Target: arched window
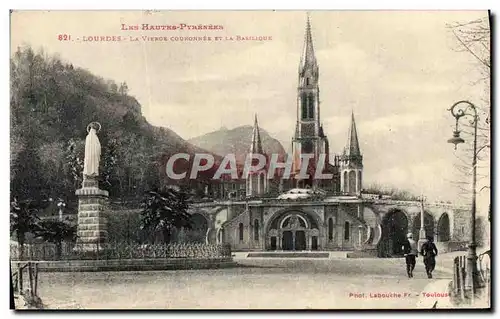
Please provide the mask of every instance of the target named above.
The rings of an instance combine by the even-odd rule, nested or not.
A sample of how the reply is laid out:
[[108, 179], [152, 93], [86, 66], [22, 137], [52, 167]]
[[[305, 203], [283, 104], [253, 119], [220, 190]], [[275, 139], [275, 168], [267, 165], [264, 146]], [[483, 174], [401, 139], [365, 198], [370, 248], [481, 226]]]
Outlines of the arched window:
[[358, 192], [363, 189], [362, 186], [362, 175], [361, 171], [358, 171], [358, 188], [357, 190]]
[[449, 218], [447, 213], [445, 213], [439, 218], [438, 223], [438, 241], [441, 242], [445, 242], [450, 240], [450, 225]]
[[328, 237], [330, 241], [333, 240], [333, 219], [331, 218], [329, 218], [328, 223]]
[[346, 170], [343, 175], [344, 179], [343, 177], [343, 192], [346, 193], [348, 192], [348, 173]]
[[308, 104], [308, 118], [314, 118], [314, 97], [313, 93], [309, 93]]
[[344, 238], [345, 240], [349, 240], [350, 238], [350, 224], [347, 220], [345, 223], [344, 230]]
[[256, 218], [254, 221], [254, 240], [258, 241], [259, 239], [259, 222]]
[[309, 86], [310, 84], [310, 79], [308, 76], [306, 79], [306, 85]]
[[358, 191], [356, 187], [356, 172], [354, 171], [350, 171], [349, 174], [348, 178], [349, 180], [349, 188], [348, 192], [352, 194], [352, 193], [356, 193]]
[[224, 242], [224, 230], [225, 229], [221, 228], [218, 233], [218, 243], [221, 244]]
[[306, 119], [307, 117], [307, 96], [305, 93], [301, 95], [301, 117], [302, 119]]
[[244, 237], [244, 228], [243, 223], [239, 223], [239, 240], [242, 241], [243, 241]]

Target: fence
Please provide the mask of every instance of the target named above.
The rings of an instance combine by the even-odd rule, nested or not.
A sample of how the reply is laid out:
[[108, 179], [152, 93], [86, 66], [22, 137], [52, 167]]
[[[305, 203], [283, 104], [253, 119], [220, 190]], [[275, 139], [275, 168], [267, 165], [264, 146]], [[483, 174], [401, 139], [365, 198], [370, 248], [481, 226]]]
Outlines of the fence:
[[467, 256], [459, 256], [455, 257], [453, 267], [453, 282], [452, 286], [455, 298], [462, 302], [468, 301], [473, 303], [477, 293], [479, 290], [482, 297], [489, 302], [491, 294], [491, 271], [490, 258], [491, 252], [488, 251], [479, 255], [478, 262], [479, 275], [482, 282], [478, 287], [473, 287], [474, 283], [470, 278], [467, 278], [468, 268]]
[[486, 292], [486, 300], [488, 301], [488, 305], [491, 298], [491, 250], [489, 250], [479, 255], [479, 269], [481, 277], [485, 284]]
[[11, 244], [10, 250], [11, 260], [29, 260], [33, 261], [40, 260], [48, 261], [67, 260], [100, 259], [139, 259], [172, 258], [200, 258], [207, 259], [226, 258], [231, 257], [231, 249], [229, 245], [221, 245], [198, 243], [182, 243], [160, 244], [134, 244], [120, 243], [108, 244], [104, 246], [96, 244], [94, 247], [88, 245], [84, 246], [71, 243], [64, 243], [59, 252], [56, 245], [43, 243], [45, 244], [37, 244], [25, 245], [23, 254], [23, 258], [19, 258], [19, 246]]
[[465, 282], [467, 271], [466, 273], [467, 261], [466, 256], [458, 256], [454, 258], [453, 275], [453, 288], [455, 295], [460, 297], [461, 300], [465, 300], [466, 286], [466, 282]]
[[[11, 263], [11, 282], [16, 306], [16, 308], [43, 308], [42, 302], [38, 295], [38, 277], [39, 271], [37, 262], [27, 262], [19, 261]], [[25, 289], [26, 282], [29, 286]]]

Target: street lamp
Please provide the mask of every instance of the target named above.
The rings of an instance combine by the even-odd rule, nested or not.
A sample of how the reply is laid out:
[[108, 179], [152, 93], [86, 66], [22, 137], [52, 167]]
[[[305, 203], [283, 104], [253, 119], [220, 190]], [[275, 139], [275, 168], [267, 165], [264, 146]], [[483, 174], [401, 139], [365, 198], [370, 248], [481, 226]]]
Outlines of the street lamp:
[[63, 219], [63, 210], [66, 205], [64, 201], [61, 199], [59, 199], [59, 201], [57, 205], [59, 209], [59, 221], [62, 221]]
[[[465, 142], [460, 136], [460, 132], [458, 129], [458, 123], [461, 118], [465, 116], [473, 117], [469, 124], [475, 125], [474, 126], [473, 157], [472, 166], [473, 169], [472, 198], [471, 217], [470, 222], [471, 229], [470, 242], [468, 246], [467, 265], [467, 279], [473, 295], [476, 288], [480, 286], [482, 282], [477, 266], [476, 241], [475, 227], [476, 219], [476, 183], [477, 177], [476, 173], [477, 159], [477, 134], [478, 116], [476, 107], [469, 101], [462, 100], [453, 104], [451, 108], [449, 109], [452, 115], [456, 120], [456, 126], [452, 138], [448, 140], [448, 143], [454, 144], [456, 149], [457, 145]], [[467, 112], [472, 111], [471, 114]]]

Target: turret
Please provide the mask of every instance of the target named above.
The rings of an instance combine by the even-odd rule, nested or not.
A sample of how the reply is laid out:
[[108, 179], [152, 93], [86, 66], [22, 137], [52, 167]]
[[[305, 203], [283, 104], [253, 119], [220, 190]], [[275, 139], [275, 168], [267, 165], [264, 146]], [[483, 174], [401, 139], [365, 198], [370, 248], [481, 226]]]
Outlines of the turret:
[[[267, 172], [265, 168], [257, 172], [252, 172], [247, 176], [246, 183], [246, 197], [252, 197], [259, 196], [265, 194], [267, 191], [267, 177], [266, 179]], [[254, 124], [250, 149], [248, 154], [258, 154], [265, 155], [263, 151], [259, 128], [258, 124], [257, 115], [255, 115]]]
[[347, 144], [341, 157], [341, 190], [343, 193], [359, 195], [361, 193], [362, 185], [363, 162], [362, 155], [360, 150], [354, 114], [353, 112], [351, 118], [351, 123], [349, 131]]

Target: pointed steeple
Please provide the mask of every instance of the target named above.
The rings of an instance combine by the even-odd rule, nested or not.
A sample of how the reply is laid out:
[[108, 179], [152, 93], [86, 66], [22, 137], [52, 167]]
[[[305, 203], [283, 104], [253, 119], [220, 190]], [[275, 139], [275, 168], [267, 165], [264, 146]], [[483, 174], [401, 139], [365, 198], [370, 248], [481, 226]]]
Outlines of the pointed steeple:
[[357, 133], [356, 125], [355, 122], [354, 113], [352, 112], [351, 126], [350, 126], [347, 144], [346, 147], [344, 154], [348, 156], [359, 156], [361, 155]]
[[250, 150], [250, 153], [258, 154], [262, 154], [263, 152], [261, 139], [260, 134], [260, 132], [257, 119], [257, 115], [255, 113], [254, 125], [252, 134], [252, 138]]
[[300, 69], [302, 70], [307, 66], [317, 66], [316, 57], [315, 58], [313, 43], [311, 31], [311, 27], [309, 14], [308, 13], [307, 18], [305, 37], [304, 45], [300, 63]]

